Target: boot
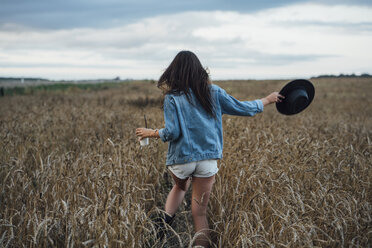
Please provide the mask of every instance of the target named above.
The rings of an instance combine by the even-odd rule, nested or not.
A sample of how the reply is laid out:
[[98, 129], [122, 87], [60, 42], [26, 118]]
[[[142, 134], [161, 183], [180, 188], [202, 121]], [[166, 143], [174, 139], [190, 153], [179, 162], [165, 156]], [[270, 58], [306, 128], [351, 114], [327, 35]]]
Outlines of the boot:
[[157, 215], [153, 221], [157, 234], [156, 232], [157, 239], [162, 240], [164, 237], [166, 230], [166, 225], [171, 225], [174, 219], [175, 215], [171, 216], [164, 212], [162, 212], [158, 215]]

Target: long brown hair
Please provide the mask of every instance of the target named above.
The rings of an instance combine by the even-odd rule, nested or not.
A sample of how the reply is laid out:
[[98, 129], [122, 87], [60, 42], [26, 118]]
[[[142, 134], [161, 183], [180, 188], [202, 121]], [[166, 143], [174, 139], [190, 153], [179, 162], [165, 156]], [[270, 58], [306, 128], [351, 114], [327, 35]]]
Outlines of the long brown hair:
[[214, 111], [210, 88], [210, 84], [208, 72], [204, 69], [201, 63], [198, 58], [193, 52], [189, 51], [180, 51], [176, 56], [168, 67], [162, 75], [158, 81], [158, 88], [162, 89], [165, 94], [179, 94], [184, 93], [190, 103], [190, 88], [195, 95], [197, 99], [207, 113], [214, 117], [215, 116]]

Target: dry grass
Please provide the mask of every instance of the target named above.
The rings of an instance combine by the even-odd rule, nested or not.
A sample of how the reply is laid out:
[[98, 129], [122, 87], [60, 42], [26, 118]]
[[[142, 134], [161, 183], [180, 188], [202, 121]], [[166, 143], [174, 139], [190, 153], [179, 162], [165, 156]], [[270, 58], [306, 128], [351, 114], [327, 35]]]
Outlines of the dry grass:
[[[142, 247], [146, 245], [161, 246], [150, 242], [153, 227], [147, 216], [162, 207], [172, 182], [164, 167], [166, 144], [152, 140], [149, 147], [141, 148], [134, 134], [134, 128], [143, 125], [143, 114], [146, 113], [150, 127], [161, 127], [163, 123], [162, 111], [157, 105], [161, 94], [152, 83], [138, 83], [99, 92], [78, 92], [6, 97], [0, 98], [0, 246], [8, 247], [82, 247]], [[212, 194], [209, 211], [210, 226], [213, 231], [214, 247], [370, 247], [372, 242], [372, 191], [371, 187], [372, 119], [372, 79], [315, 79], [316, 96], [312, 105], [301, 114], [290, 117], [279, 115], [273, 105], [254, 118], [224, 116], [224, 157], [219, 164], [220, 168]], [[254, 99], [281, 88], [286, 81], [250, 81], [246, 82], [217, 82], [238, 99]], [[190, 246], [194, 233], [190, 219], [189, 194], [178, 215], [168, 247]]]

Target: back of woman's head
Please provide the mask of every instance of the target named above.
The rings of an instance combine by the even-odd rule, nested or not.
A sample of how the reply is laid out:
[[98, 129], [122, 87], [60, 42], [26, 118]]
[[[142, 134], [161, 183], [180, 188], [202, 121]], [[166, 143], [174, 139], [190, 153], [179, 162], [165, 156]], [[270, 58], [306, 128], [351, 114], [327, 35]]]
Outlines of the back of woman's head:
[[158, 82], [158, 87], [162, 89], [166, 94], [173, 93], [175, 94], [184, 93], [190, 102], [190, 88], [196, 97], [199, 102], [208, 114], [214, 116], [212, 97], [211, 98], [209, 76], [207, 72], [203, 67], [198, 58], [195, 54], [189, 51], [182, 51], [179, 52], [165, 71], [161, 76]]

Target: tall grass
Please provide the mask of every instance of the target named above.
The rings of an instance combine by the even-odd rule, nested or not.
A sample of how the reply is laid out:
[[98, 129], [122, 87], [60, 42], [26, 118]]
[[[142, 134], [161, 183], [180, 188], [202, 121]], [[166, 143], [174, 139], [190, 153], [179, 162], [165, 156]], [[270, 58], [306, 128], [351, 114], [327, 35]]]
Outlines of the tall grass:
[[[143, 113], [147, 115], [149, 127], [163, 127], [163, 113], [157, 105], [162, 96], [153, 83], [129, 83], [124, 86], [103, 91], [82, 91], [63, 93], [0, 97], [0, 246], [7, 247], [90, 247], [94, 246], [107, 247], [174, 247], [191, 246], [194, 234], [190, 210], [190, 193], [185, 199], [169, 232], [170, 238], [164, 244], [154, 240], [153, 229], [149, 216], [162, 208], [172, 183], [164, 165], [167, 145], [152, 139], [148, 147], [140, 147], [134, 133], [135, 128], [143, 125]], [[220, 168], [212, 194], [208, 213], [214, 247], [369, 247], [372, 241], [371, 179], [372, 101], [369, 95], [372, 90], [372, 79], [315, 79], [316, 94], [313, 104], [301, 114], [289, 117], [278, 114], [273, 106], [269, 106], [263, 113], [252, 118], [224, 116], [224, 158], [218, 163]], [[239, 99], [256, 99], [283, 86], [285, 81], [216, 82]]]

